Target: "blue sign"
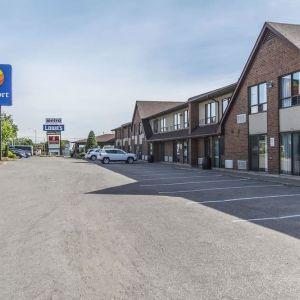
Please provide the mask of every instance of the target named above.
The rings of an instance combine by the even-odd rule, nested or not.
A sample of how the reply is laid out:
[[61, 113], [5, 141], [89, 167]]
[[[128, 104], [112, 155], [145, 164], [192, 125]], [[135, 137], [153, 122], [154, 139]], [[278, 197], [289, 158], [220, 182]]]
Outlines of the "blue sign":
[[59, 132], [64, 131], [64, 125], [50, 125], [47, 124], [43, 125], [43, 131], [48, 131]]
[[3, 106], [11, 106], [12, 104], [12, 69], [11, 65], [1, 64], [0, 65], [0, 105]]

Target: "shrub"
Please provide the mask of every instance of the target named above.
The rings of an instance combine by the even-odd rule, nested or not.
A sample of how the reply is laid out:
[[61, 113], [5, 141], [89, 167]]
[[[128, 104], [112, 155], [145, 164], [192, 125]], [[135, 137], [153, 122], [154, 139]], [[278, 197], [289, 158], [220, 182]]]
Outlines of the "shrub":
[[12, 159], [16, 159], [17, 157], [15, 154], [8, 150], [7, 155], [7, 157]]
[[81, 159], [85, 157], [85, 153], [83, 152], [84, 153], [80, 153], [78, 156], [78, 158], [82, 158]]

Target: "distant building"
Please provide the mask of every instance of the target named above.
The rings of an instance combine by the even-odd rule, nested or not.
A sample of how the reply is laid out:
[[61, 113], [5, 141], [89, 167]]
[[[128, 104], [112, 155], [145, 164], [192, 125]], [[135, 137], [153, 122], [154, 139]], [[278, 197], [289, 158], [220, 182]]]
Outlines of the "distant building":
[[[97, 136], [96, 135], [96, 139], [98, 147], [102, 148], [104, 146], [111, 146], [113, 147], [115, 143], [115, 134], [105, 134]], [[86, 144], [87, 140], [88, 139], [80, 139], [82, 140], [75, 141], [74, 144], [74, 151], [77, 153], [79, 153], [81, 148], [84, 148]]]

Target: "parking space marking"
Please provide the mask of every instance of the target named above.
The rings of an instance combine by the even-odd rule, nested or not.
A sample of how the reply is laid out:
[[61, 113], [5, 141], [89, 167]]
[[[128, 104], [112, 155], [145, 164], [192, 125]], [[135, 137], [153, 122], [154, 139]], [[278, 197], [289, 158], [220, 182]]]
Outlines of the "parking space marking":
[[[198, 178], [209, 177], [206, 175], [198, 175], [194, 176], [187, 176], [171, 177], [156, 178], [144, 179], [140, 180], [139, 182], [145, 181], [162, 180], [178, 179], [193, 178]], [[224, 175], [212, 175], [214, 176], [209, 176], [212, 177], [220, 177]]]
[[275, 187], [284, 186], [281, 184], [277, 184], [279, 185], [261, 185], [239, 186], [231, 187], [213, 188], [204, 189], [190, 190], [185, 190], [166, 192], [157, 192], [160, 194], [168, 194], [185, 193], [197, 192], [206, 191], [225, 190], [232, 189], [236, 189], [253, 188], [271, 187]]
[[220, 180], [204, 181], [200, 181], [194, 182], [196, 181], [190, 182], [185, 182], [175, 183], [171, 183], [153, 184], [145, 184], [139, 185], [144, 187], [155, 186], [169, 186], [176, 185], [193, 184], [200, 184], [213, 183], [220, 182], [237, 181], [244, 181], [249, 179], [226, 179], [224, 180]]
[[260, 221], [275, 220], [287, 219], [292, 218], [299, 218], [300, 216], [300, 214], [296, 214], [298, 215], [290, 215], [275, 217], [256, 218], [248, 219], [238, 219], [232, 220], [233, 223], [242, 222]]
[[[261, 196], [252, 197], [238, 198], [229, 199], [219, 200], [209, 200], [207, 201], [193, 202], [198, 204], [215, 203], [231, 202], [238, 201], [253, 200], [257, 199], [274, 198], [287, 197], [291, 197], [300, 196], [300, 194], [285, 194], [281, 195], [277, 195]], [[191, 205], [193, 203], [192, 201]]]
[[[182, 175], [182, 173], [174, 173], [171, 172], [167, 173], [160, 173], [146, 174], [140, 173], [142, 174], [132, 174], [130, 175], [139, 176], [146, 177], [146, 176], [150, 177], [151, 176], [166, 175], [164, 176], [171, 175]], [[198, 174], [202, 174], [204, 173], [200, 173]]]
[[182, 168], [178, 167], [173, 168], [176, 169], [182, 170], [193, 171], [199, 171], [199, 169], [197, 170], [198, 169], [193, 169], [181, 167]]

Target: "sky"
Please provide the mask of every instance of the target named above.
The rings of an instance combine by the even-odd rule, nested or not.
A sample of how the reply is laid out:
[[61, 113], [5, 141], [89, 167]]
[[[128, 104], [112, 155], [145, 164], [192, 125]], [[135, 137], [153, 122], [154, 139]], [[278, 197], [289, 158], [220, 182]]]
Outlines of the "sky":
[[299, 24], [300, 0], [246, 0], [242, 1], [214, 0], [206, 1], [196, 0], [45, 0], [0, 0], [1, 17], [0, 56], [0, 63], [13, 65], [13, 107], [3, 107], [4, 112], [12, 114], [19, 128], [19, 136], [34, 138], [36, 129], [38, 142], [46, 139], [42, 127], [46, 117], [62, 117], [66, 130], [62, 137], [71, 141], [87, 137], [89, 131], [93, 129], [96, 134], [109, 133], [111, 129], [131, 120], [134, 106], [136, 100], [156, 100], [185, 101], [190, 97], [237, 81], [261, 29], [265, 21]]

